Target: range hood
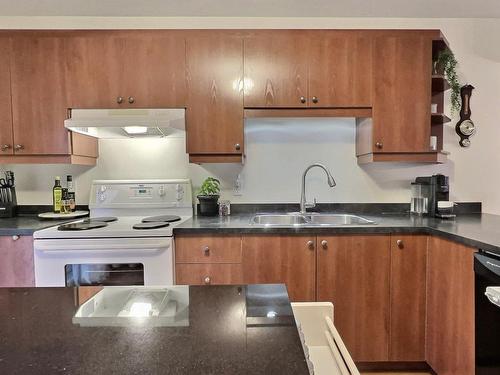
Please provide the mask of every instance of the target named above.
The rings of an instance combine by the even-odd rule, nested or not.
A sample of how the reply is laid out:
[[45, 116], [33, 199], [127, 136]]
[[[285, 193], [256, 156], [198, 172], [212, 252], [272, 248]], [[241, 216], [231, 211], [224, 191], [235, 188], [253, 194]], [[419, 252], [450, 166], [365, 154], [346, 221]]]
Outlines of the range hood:
[[71, 109], [70, 114], [70, 118], [64, 121], [64, 126], [69, 130], [98, 138], [109, 139], [129, 138], [152, 137], [163, 137], [182, 133], [185, 129], [185, 108], [176, 108], [174, 109]]

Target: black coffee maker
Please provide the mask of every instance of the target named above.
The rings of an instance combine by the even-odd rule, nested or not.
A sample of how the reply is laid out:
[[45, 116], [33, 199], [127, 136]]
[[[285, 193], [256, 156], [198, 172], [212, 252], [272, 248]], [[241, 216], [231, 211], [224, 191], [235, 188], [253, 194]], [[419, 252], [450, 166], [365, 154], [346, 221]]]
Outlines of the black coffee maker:
[[[424, 207], [419, 210], [424, 214], [431, 217], [448, 218], [452, 218], [456, 216], [453, 213], [453, 202], [449, 202], [449, 177], [441, 174], [435, 174], [437, 175], [416, 178], [415, 182], [412, 183], [412, 187], [418, 187], [415, 190], [420, 192], [421, 205]], [[412, 213], [414, 210], [414, 198], [412, 196]]]

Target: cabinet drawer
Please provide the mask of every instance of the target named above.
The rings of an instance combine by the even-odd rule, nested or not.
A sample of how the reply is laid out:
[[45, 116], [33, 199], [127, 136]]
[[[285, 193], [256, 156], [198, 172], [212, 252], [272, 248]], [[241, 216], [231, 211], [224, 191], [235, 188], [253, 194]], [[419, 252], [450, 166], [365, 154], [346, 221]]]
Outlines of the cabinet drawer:
[[242, 271], [241, 264], [176, 264], [176, 284], [191, 285], [209, 285], [232, 284], [242, 284]]
[[242, 256], [241, 243], [241, 236], [191, 236], [189, 237], [181, 237], [175, 238], [175, 243], [176, 263], [241, 263]]

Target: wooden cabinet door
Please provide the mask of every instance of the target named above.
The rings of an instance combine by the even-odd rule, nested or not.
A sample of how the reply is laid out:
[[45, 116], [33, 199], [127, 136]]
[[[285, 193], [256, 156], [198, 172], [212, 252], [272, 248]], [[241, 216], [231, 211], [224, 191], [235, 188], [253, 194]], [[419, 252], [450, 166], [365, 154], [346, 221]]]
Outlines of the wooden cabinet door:
[[188, 154], [243, 154], [243, 40], [239, 37], [228, 35], [210, 34], [188, 37], [186, 43], [187, 111], [186, 109], [187, 150]]
[[3, 259], [0, 263], [0, 287], [32, 287], [35, 285], [34, 272], [33, 245], [33, 238], [30, 236], [0, 236], [0, 259]]
[[0, 117], [0, 155], [9, 155], [13, 154], [13, 132], [12, 121], [11, 98], [10, 69], [10, 39], [2, 36], [0, 39]]
[[347, 31], [334, 31], [322, 30], [310, 32], [311, 51], [309, 55], [309, 101], [311, 107], [372, 107], [372, 38], [367, 32]]
[[178, 263], [176, 266], [176, 284], [189, 285], [227, 285], [242, 284], [242, 264], [236, 264], [204, 263], [192, 264]]
[[374, 38], [373, 57], [373, 152], [429, 152], [430, 128], [431, 79], [432, 43], [429, 37], [416, 35], [406, 35], [402, 36], [380, 36]]
[[286, 31], [273, 31], [246, 38], [244, 51], [245, 61], [245, 107], [307, 107], [308, 103], [307, 81], [309, 40], [304, 30], [288, 30]]
[[185, 107], [185, 42], [183, 37], [176, 32], [158, 31], [153, 33], [146, 31], [121, 31], [90, 33], [84, 36], [79, 35], [71, 38], [68, 59], [69, 74], [71, 78], [71, 108], [152, 108]]
[[426, 354], [427, 362], [438, 375], [463, 375], [474, 374], [475, 369], [474, 294], [474, 282], [473, 255], [476, 250], [466, 246], [435, 237], [429, 239], [427, 278], [427, 325]]
[[390, 235], [340, 235], [336, 236], [318, 236], [317, 275], [317, 301], [331, 301], [334, 305], [334, 322], [347, 348], [355, 361], [387, 361], [389, 357], [389, 320], [390, 316], [389, 307], [390, 289], [389, 285], [390, 265]]
[[14, 36], [12, 40], [11, 77], [12, 91], [12, 105], [14, 142], [18, 147], [14, 146], [14, 153], [19, 155], [70, 154], [69, 132], [64, 128], [64, 121], [67, 116], [67, 100], [65, 60], [67, 52], [65, 38], [57, 36]]
[[391, 235], [391, 277], [390, 332], [389, 361], [425, 362], [425, 330], [426, 308], [426, 271], [427, 249], [427, 235], [398, 235]]
[[315, 283], [316, 279], [315, 262], [316, 256], [314, 236], [291, 236], [269, 235], [249, 235], [242, 237], [243, 261], [243, 280], [244, 284], [261, 283], [286, 283], [290, 301], [315, 301]]

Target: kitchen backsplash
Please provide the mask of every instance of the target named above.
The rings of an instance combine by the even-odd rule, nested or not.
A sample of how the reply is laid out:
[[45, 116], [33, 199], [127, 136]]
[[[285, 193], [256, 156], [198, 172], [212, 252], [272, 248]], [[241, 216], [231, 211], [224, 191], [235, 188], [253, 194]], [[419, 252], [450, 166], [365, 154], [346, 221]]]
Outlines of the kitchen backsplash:
[[[96, 167], [57, 165], [7, 165], [3, 168], [15, 170], [19, 204], [47, 204], [51, 202], [51, 190], [55, 176], [74, 175], [78, 204], [88, 204], [90, 181], [97, 179], [191, 178], [196, 188], [207, 175], [214, 175], [222, 181], [222, 197], [235, 202], [297, 202], [300, 196], [300, 181], [303, 170], [314, 161], [328, 165], [338, 184], [333, 190], [327, 186], [323, 170], [313, 170], [309, 173], [307, 183], [307, 195], [309, 199], [316, 197], [319, 202], [410, 202], [409, 184], [416, 176], [440, 173], [450, 175], [453, 182], [453, 164], [437, 165], [382, 164], [358, 166], [354, 152], [355, 126], [354, 118], [324, 119], [248, 119], [245, 124], [246, 154], [244, 165], [222, 164], [209, 164], [201, 165], [189, 164], [185, 148], [185, 139], [182, 135], [160, 139], [132, 139], [100, 140], [100, 156]], [[240, 195], [235, 195], [234, 186], [238, 174], [242, 185]]]

